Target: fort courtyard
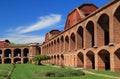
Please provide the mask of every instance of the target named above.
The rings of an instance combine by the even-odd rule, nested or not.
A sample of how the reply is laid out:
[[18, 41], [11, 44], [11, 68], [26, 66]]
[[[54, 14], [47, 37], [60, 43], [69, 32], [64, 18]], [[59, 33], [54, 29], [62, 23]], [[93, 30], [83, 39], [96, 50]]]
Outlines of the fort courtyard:
[[54, 65], [67, 66], [75, 68], [95, 69], [96, 70], [109, 70], [115, 72], [119, 72], [120, 74], [120, 1], [118, 0], [111, 0], [109, 3], [100, 8], [99, 8], [95, 5], [90, 3], [86, 3], [75, 8], [69, 13], [66, 19], [66, 21], [63, 32], [56, 29], [54, 29], [48, 32], [45, 36], [45, 41], [41, 44], [36, 43], [32, 43], [28, 45], [18, 46], [12, 46], [9, 42], [5, 41], [0, 41], [0, 64], [13, 63], [26, 63], [30, 61], [34, 56], [39, 55], [47, 55], [51, 57], [51, 59], [42, 61], [43, 64], [50, 64]]

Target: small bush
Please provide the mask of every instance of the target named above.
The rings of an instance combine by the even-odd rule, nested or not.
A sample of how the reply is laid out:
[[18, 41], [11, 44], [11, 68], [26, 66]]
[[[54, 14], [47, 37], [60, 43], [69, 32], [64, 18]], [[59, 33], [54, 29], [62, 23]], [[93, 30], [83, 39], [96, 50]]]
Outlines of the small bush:
[[50, 72], [46, 72], [45, 76], [50, 77], [55, 77], [55, 72], [49, 71]]

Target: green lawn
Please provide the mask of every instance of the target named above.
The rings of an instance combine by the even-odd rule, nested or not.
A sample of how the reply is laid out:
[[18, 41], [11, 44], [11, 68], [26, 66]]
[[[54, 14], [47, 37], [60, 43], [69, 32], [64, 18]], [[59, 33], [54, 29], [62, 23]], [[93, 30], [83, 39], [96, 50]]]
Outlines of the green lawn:
[[0, 64], [0, 79], [4, 79], [4, 77], [6, 77], [8, 73], [8, 70], [9, 72], [12, 68], [12, 65], [10, 64]]
[[[62, 77], [48, 77], [42, 76], [45, 72], [50, 70], [54, 71], [58, 71], [61, 72], [65, 70], [63, 69], [57, 68], [49, 66], [42, 66], [27, 64], [17, 64], [16, 67], [11, 75], [11, 79], [109, 79], [111, 78], [101, 77], [93, 75], [86, 74], [85, 76], [76, 76]], [[67, 70], [69, 71], [69, 68], [66, 68], [68, 69], [64, 69]]]

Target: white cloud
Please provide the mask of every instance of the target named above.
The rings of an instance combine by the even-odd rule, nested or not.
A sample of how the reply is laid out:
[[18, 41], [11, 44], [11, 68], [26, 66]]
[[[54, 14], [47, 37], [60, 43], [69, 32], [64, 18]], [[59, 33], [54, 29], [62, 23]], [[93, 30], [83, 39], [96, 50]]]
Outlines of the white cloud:
[[60, 22], [61, 19], [61, 15], [57, 14], [51, 14], [47, 16], [43, 16], [39, 18], [40, 20], [32, 25], [28, 26], [24, 26], [27, 28], [19, 27], [16, 29], [17, 31], [20, 30], [19, 33], [26, 33], [39, 30], [45, 28], [51, 27], [51, 26], [56, 24], [56, 23]]
[[12, 42], [19, 44], [29, 43], [33, 43], [37, 42], [38, 43], [42, 43], [44, 40], [44, 36], [34, 35], [30, 35], [16, 34], [8, 34], [8, 36], [7, 34], [5, 38], [1, 38], [0, 40], [4, 40], [7, 39], [11, 41]]
[[39, 20], [35, 23], [31, 25], [27, 26], [20, 26], [15, 29], [10, 29], [6, 32], [8, 32], [8, 34], [6, 34], [4, 38], [0, 38], [0, 40], [4, 40], [7, 39], [11, 41], [12, 42], [21, 44], [26, 43], [35, 43], [33, 42], [42, 43], [44, 41], [45, 37], [44, 35], [37, 35], [39, 34], [35, 35], [29, 35], [31, 34], [27, 35], [29, 34], [26, 35], [25, 33], [29, 33], [35, 31], [43, 29], [50, 27], [50, 28], [55, 25], [61, 21], [61, 15], [59, 14], [49, 14], [51, 15], [43, 16], [39, 17]]

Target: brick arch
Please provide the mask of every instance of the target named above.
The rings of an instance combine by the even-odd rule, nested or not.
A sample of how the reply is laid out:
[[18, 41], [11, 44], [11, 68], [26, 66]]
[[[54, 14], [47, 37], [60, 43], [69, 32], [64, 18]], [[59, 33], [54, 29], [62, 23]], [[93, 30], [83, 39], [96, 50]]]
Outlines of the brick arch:
[[77, 55], [77, 67], [82, 67], [83, 69], [84, 65], [84, 54], [81, 52], [80, 51]]
[[29, 49], [28, 48], [24, 48], [23, 51], [23, 55], [24, 57], [28, 57], [29, 55]]
[[65, 59], [63, 54], [60, 55], [61, 59], [61, 66], [64, 66], [64, 59]]
[[56, 58], [57, 64], [60, 64], [60, 57], [61, 56], [57, 55], [57, 60]]
[[[86, 45], [86, 47], [89, 48], [93, 47], [95, 45], [94, 38], [94, 22], [93, 21], [89, 21], [86, 26], [86, 36], [85, 34], [86, 38], [86, 41], [85, 39]], [[88, 39], [89, 39], [89, 40], [88, 41]]]
[[53, 41], [51, 41], [51, 53], [53, 53]]
[[70, 50], [75, 50], [76, 42], [76, 37], [74, 31], [72, 34], [71, 32], [70, 39]]
[[28, 63], [29, 59], [27, 58], [23, 58], [23, 63]]
[[7, 63], [11, 63], [11, 58], [5, 58], [4, 61], [5, 65]]
[[4, 52], [4, 57], [12, 57], [12, 53], [11, 49], [5, 49]]
[[57, 38], [57, 52], [59, 52], [60, 46], [60, 40], [61, 39]]
[[65, 38], [65, 51], [69, 51], [69, 41], [70, 43], [69, 38], [67, 35]]
[[116, 9], [113, 15], [113, 21], [114, 25], [113, 23], [114, 27], [114, 30], [113, 28], [114, 32], [114, 37], [115, 43], [120, 43], [119, 39], [120, 41], [120, 30], [119, 32], [120, 26], [120, 4]]
[[101, 70], [110, 70], [110, 55], [109, 51], [108, 51], [104, 49], [103, 49], [99, 51], [98, 54], [98, 69]]
[[17, 57], [19, 58], [15, 57], [17, 58], [14, 58], [14, 63], [19, 63], [17, 62], [21, 63], [21, 58]]
[[15, 49], [14, 50], [14, 57], [21, 57], [21, 49], [17, 48]]
[[54, 64], [56, 64], [56, 58], [57, 58], [55, 54], [54, 56]]
[[64, 46], [65, 48], [64, 43], [64, 38], [63, 34], [60, 38], [61, 44], [60, 49], [61, 47], [60, 51], [63, 52], [64, 50]]
[[99, 46], [108, 45], [109, 43], [109, 37], [110, 39], [109, 34], [109, 15], [104, 13], [103, 15], [102, 13], [98, 19], [97, 24], [98, 22], [97, 29], [97, 43]]
[[114, 66], [116, 72], [120, 72], [120, 49], [119, 47], [116, 51], [115, 49], [114, 56], [114, 64], [115, 68]]
[[93, 51], [88, 51], [86, 54], [86, 68], [93, 69], [95, 69], [95, 55]]
[[54, 48], [54, 53], [56, 53], [56, 47], [57, 49], [56, 44], [57, 46], [56, 42], [56, 38], [54, 41], [54, 46], [53, 44]]
[[82, 31], [84, 31], [82, 26], [80, 26], [77, 30], [77, 49], [81, 49], [84, 48], [84, 32]]
[[0, 48], [0, 58], [1, 60], [3, 53], [2, 55], [2, 50]]

